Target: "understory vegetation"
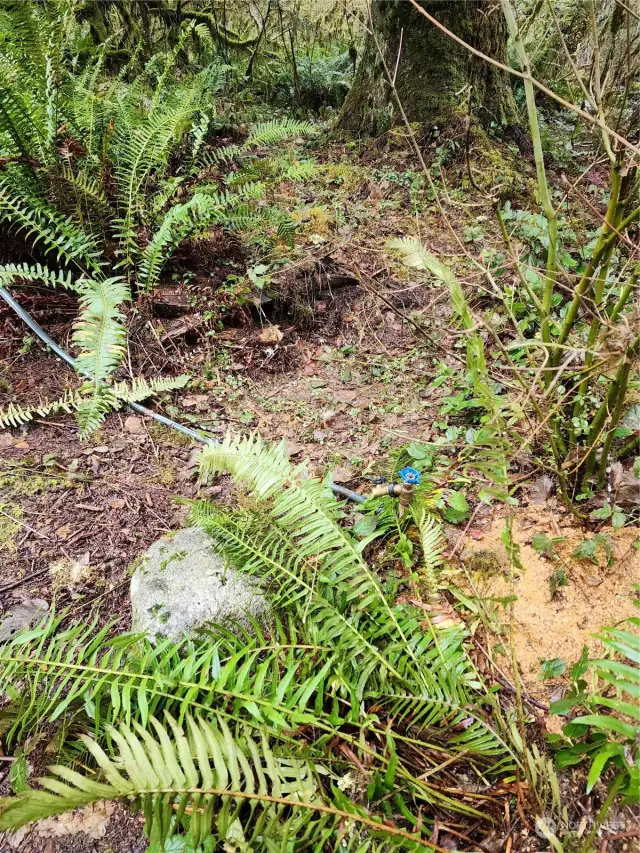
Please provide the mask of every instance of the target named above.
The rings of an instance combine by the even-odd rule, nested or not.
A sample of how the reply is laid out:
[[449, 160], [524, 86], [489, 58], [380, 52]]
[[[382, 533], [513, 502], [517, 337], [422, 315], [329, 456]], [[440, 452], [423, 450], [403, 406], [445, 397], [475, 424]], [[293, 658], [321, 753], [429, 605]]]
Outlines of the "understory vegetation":
[[[76, 384], [45, 400], [35, 382], [8, 387], [0, 425], [22, 440], [58, 414], [64, 428], [101, 452], [110, 414], [147, 399], [178, 420], [177, 394], [190, 387], [189, 411], [224, 387], [232, 396], [277, 357], [284, 326], [309, 330], [340, 287], [356, 285], [431, 364], [417, 382], [433, 422], [427, 437], [412, 436], [412, 419], [374, 449], [386, 462], [359, 472], [359, 510], [336, 496], [330, 464], [323, 478], [286, 445], [250, 432], [251, 412], [227, 432], [192, 413], [184, 416], [203, 447], [186, 465], [198, 472], [198, 496], [188, 500], [188, 522], [204, 530], [229, 567], [255, 581], [269, 601], [269, 616], [246, 624], [208, 624], [184, 642], [125, 631], [117, 614], [56, 606], [0, 643], [0, 760], [10, 764], [0, 799], [0, 831], [6, 832], [101, 801], [120, 801], [142, 813], [148, 853], [432, 849], [593, 852], [638, 832], [602, 834], [608, 818], [640, 803], [640, 614], [605, 625], [579, 658], [542, 660], [541, 680], [564, 679], [545, 705], [522, 680], [514, 639], [517, 579], [526, 571], [513, 521], [531, 486], [551, 495], [581, 533], [573, 558], [610, 571], [616, 533], [630, 533], [625, 557], [640, 550], [640, 320], [639, 299], [640, 141], [640, 17], [625, 4], [490, 0], [443, 13], [434, 2], [340, 3], [142, 0], [114, 4], [81, 0], [0, 0], [0, 296], [23, 304], [63, 306], [64, 320], [47, 327], [77, 373]], [[467, 81], [442, 123], [421, 122], [401, 83], [406, 14], [464, 53]], [[409, 358], [392, 353], [370, 324], [331, 352], [329, 323], [315, 342], [321, 360], [338, 362], [336, 384], [350, 383], [363, 338], [372, 334], [382, 347], [362, 384], [393, 387]], [[505, 594], [477, 592], [463, 543], [492, 512], [502, 519]], [[573, 573], [558, 549], [565, 537], [556, 523], [554, 535], [530, 535], [531, 549], [549, 565], [549, 602], [560, 602]], [[388, 126], [376, 139], [353, 137], [353, 110], [369, 110], [360, 126]], [[15, 530], [33, 531], [14, 503], [0, 501], [0, 512]], [[282, 377], [264, 399], [287, 427]], [[410, 61], [442, 63], [442, 87], [449, 85], [446, 51], [434, 48]], [[260, 361], [241, 363], [240, 329], [259, 344]], [[357, 242], [371, 264], [331, 266]], [[319, 445], [337, 412], [327, 409], [310, 431]], [[640, 587], [623, 573], [620, 593], [640, 607]], [[387, 411], [370, 406], [371, 420], [406, 410], [401, 390]], [[74, 480], [50, 453], [44, 476]], [[365, 60], [377, 78], [375, 90], [358, 92]], [[293, 375], [304, 346], [299, 341], [280, 368]], [[25, 337], [18, 357], [29, 358], [40, 329], [27, 314], [35, 338]], [[153, 317], [170, 317], [179, 327], [158, 337]], [[157, 342], [165, 357], [160, 371], [144, 350]], [[356, 423], [357, 405], [349, 396], [343, 412]], [[358, 306], [354, 300], [341, 316], [352, 326]], [[27, 756], [45, 751], [36, 776]], [[485, 114], [480, 115], [474, 86], [485, 92]], [[489, 27], [495, 53], [484, 55]], [[185, 307], [170, 300], [187, 292]]]

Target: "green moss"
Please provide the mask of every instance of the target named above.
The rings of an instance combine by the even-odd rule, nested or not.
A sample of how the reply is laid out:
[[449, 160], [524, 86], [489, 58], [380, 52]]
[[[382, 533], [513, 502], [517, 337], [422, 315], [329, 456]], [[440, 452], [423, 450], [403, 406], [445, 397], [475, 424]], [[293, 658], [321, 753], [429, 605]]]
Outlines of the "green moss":
[[183, 559], [189, 554], [186, 550], [176, 551], [176, 552], [167, 558], [161, 561], [159, 569], [161, 572], [165, 570], [171, 562], [175, 561], [179, 561]]
[[[58, 477], [52, 476], [43, 476], [39, 474], [24, 470], [20, 466], [12, 470], [0, 473], [0, 489], [4, 495], [9, 495], [13, 498], [18, 498], [21, 496], [30, 496], [40, 494], [53, 486], [58, 485], [61, 481]], [[29, 459], [22, 462], [21, 466], [27, 466], [33, 464], [34, 460]]]
[[503, 567], [500, 555], [490, 549], [479, 549], [468, 556], [465, 562], [468, 569], [478, 573], [486, 577], [490, 577], [502, 573]]
[[143, 556], [138, 556], [128, 565], [126, 570], [128, 575], [132, 576], [136, 569], [142, 565], [145, 561]]
[[149, 609], [150, 614], [159, 622], [162, 624], [166, 624], [170, 618], [170, 614], [165, 605], [160, 603], [157, 603], [152, 606]]
[[147, 434], [156, 444], [169, 445], [176, 447], [190, 447], [193, 443], [193, 439], [176, 430], [166, 426], [154, 420], [150, 420], [147, 425]]
[[[522, 158], [517, 149], [498, 142], [487, 134], [477, 122], [473, 122], [471, 132], [470, 157], [475, 184], [482, 190], [498, 191], [501, 200], [523, 197], [528, 198], [533, 196], [536, 190], [536, 182], [522, 167]], [[465, 169], [460, 182], [465, 190], [472, 189]]]
[[356, 189], [369, 178], [369, 170], [361, 166], [343, 162], [334, 164], [328, 164], [324, 171], [330, 182], [339, 184], [342, 189], [346, 192], [351, 192]]
[[20, 499], [40, 494], [52, 487], [59, 484], [60, 479], [54, 476], [43, 476], [26, 469], [36, 464], [36, 459], [26, 458], [13, 467], [0, 472], [0, 492], [4, 500], [0, 502], [0, 552], [16, 553], [17, 547], [14, 541], [22, 526], [19, 522], [23, 514]]
[[16, 536], [21, 529], [21, 525], [8, 516], [19, 519], [22, 514], [20, 507], [11, 503], [0, 503], [0, 554], [2, 551], [13, 554], [17, 552], [17, 546], [15, 540]]

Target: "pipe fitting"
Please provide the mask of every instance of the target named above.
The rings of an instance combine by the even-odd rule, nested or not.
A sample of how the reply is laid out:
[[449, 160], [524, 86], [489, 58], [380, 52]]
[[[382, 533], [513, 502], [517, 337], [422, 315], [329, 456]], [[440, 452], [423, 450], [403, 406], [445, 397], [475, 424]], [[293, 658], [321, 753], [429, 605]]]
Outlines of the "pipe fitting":
[[399, 515], [402, 516], [406, 510], [411, 504], [413, 499], [415, 486], [419, 484], [421, 480], [421, 475], [416, 469], [409, 467], [405, 467], [399, 473], [402, 479], [402, 484], [382, 484], [374, 487], [370, 494], [370, 498], [386, 496], [397, 497], [399, 500]]

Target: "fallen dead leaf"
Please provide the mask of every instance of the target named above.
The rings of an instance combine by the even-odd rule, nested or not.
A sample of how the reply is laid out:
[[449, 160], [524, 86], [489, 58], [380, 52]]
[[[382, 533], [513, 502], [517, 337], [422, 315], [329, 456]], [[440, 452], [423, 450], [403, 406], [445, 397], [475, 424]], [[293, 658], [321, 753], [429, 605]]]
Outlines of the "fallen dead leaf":
[[144, 426], [141, 419], [135, 416], [126, 416], [124, 423], [124, 430], [129, 433], [134, 434], [140, 434], [144, 433]]
[[356, 400], [358, 396], [358, 392], [354, 390], [346, 389], [338, 389], [333, 393], [333, 397], [340, 402], [347, 403], [352, 402]]
[[544, 474], [531, 483], [527, 491], [529, 503], [534, 504], [545, 504], [553, 492], [555, 484], [552, 478]]
[[286, 440], [287, 450], [289, 456], [294, 456], [299, 454], [305, 449], [305, 445], [299, 443], [294, 440], [288, 439]]
[[75, 835], [81, 832], [96, 840], [105, 837], [108, 823], [115, 810], [115, 803], [99, 801], [89, 806], [39, 821], [35, 824], [35, 828], [39, 835], [47, 835], [57, 837], [69, 835]]
[[63, 525], [55, 531], [56, 537], [63, 540], [69, 537], [71, 529], [69, 524]]
[[284, 337], [282, 332], [277, 325], [264, 327], [259, 334], [259, 340], [263, 343], [279, 343]]
[[338, 483], [346, 483], [351, 481], [354, 477], [354, 473], [352, 469], [348, 467], [344, 466], [339, 466], [332, 470], [332, 476], [333, 482]]
[[0, 434], [0, 449], [2, 449], [10, 447], [14, 444], [14, 440], [13, 436], [9, 433], [4, 433]]
[[189, 395], [181, 398], [180, 403], [183, 408], [193, 408], [201, 406], [202, 404], [206, 404], [209, 400], [209, 395], [203, 394], [198, 394], [194, 395]]

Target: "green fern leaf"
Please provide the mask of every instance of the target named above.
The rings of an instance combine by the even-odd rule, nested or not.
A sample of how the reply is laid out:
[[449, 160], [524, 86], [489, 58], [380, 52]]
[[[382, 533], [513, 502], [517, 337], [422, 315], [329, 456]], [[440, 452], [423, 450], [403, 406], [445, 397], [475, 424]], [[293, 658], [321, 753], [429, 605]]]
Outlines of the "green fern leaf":
[[442, 552], [444, 548], [444, 541], [441, 526], [433, 515], [427, 513], [424, 509], [420, 508], [414, 511], [414, 518], [419, 531], [422, 550], [422, 562], [425, 582], [430, 593], [436, 596], [438, 589], [438, 570], [442, 564]]
[[93, 393], [93, 386], [90, 382], [79, 389], [65, 392], [63, 396], [53, 401], [44, 401], [36, 406], [25, 408], [11, 402], [5, 409], [0, 409], [0, 428], [15, 427], [31, 421], [37, 417], [44, 418], [61, 411], [72, 413], [81, 410], [84, 405], [91, 404], [81, 415], [81, 428], [84, 435], [88, 435], [97, 427], [108, 412], [120, 408], [124, 404], [141, 401], [158, 394], [184, 387], [190, 379], [186, 374], [173, 378], [156, 378], [149, 381], [143, 378], [135, 378], [132, 383], [118, 382], [111, 386], [105, 386], [101, 402], [94, 412]]
[[126, 332], [123, 323], [124, 318], [118, 307], [130, 298], [129, 288], [122, 277], [113, 277], [106, 280], [82, 279], [77, 282], [76, 289], [80, 295], [80, 314], [75, 324], [73, 338], [74, 344], [81, 349], [76, 358], [76, 368], [80, 374], [97, 382], [103, 381], [115, 370], [125, 351]]
[[271, 146], [292, 137], [308, 134], [313, 131], [313, 123], [306, 121], [300, 121], [293, 119], [285, 119], [283, 120], [273, 120], [256, 124], [251, 127], [248, 138], [245, 143], [245, 147]]
[[153, 736], [139, 725], [109, 730], [118, 751], [117, 760], [110, 758], [92, 738], [81, 736], [86, 748], [93, 757], [106, 783], [60, 765], [48, 768], [52, 775], [38, 780], [43, 790], [34, 789], [0, 802], [0, 829], [13, 829], [42, 818], [104, 799], [137, 800], [145, 816], [145, 828], [151, 842], [163, 849], [167, 840], [182, 829], [195, 849], [212, 834], [219, 845], [237, 835], [231, 829], [240, 818], [243, 802], [251, 803], [253, 827], [244, 820], [240, 823], [253, 846], [261, 842], [267, 824], [270, 838], [303, 837], [310, 846], [320, 849], [345, 820], [390, 844], [412, 851], [431, 847], [420, 835], [386, 825], [337, 793], [341, 808], [323, 800], [311, 765], [295, 755], [272, 751], [266, 739], [232, 734], [222, 718], [211, 724], [192, 717], [185, 718], [186, 730], [167, 714], [165, 727], [152, 717]]

